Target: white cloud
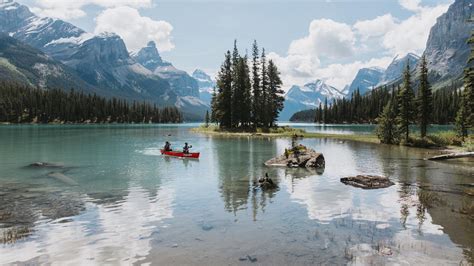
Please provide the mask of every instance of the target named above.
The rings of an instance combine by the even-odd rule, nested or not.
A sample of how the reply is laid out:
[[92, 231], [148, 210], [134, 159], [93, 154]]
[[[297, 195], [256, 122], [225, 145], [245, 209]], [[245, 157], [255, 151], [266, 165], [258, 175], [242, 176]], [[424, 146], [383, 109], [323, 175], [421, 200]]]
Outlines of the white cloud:
[[135, 7], [133, 8], [150, 7], [152, 4], [152, 0], [58, 0], [35, 0], [36, 6], [33, 10], [36, 13], [41, 16], [45, 16], [57, 18], [62, 19], [74, 19], [82, 17], [88, 15], [83, 11], [83, 7], [90, 5], [94, 5], [106, 8], [110, 8], [124, 6]]
[[388, 32], [396, 27], [396, 22], [394, 18], [391, 14], [384, 14], [386, 15], [379, 16], [374, 19], [370, 20], [357, 21], [354, 25], [354, 28], [358, 34], [362, 36], [362, 38], [367, 39], [371, 37], [378, 37], [382, 36]]
[[321, 19], [317, 20], [313, 20], [310, 24], [308, 36], [294, 41], [290, 45], [288, 53], [291, 55], [302, 55], [309, 54], [314, 57], [318, 57], [339, 58], [351, 56], [353, 53], [353, 46], [355, 42], [355, 36], [350, 26], [344, 23], [340, 23], [329, 19]]
[[[394, 54], [405, 54], [409, 52], [420, 53], [425, 49], [431, 27], [436, 23], [437, 18], [447, 11], [449, 5], [440, 5], [433, 7], [427, 7], [415, 6], [413, 3], [409, 5], [405, 3], [410, 9], [417, 10], [415, 14], [400, 23], [394, 28], [386, 33], [383, 39], [383, 46]], [[408, 0], [402, 0], [399, 2], [408, 2]]]
[[331, 64], [326, 67], [322, 68], [318, 68], [315, 72], [317, 77], [321, 77], [327, 83], [339, 89], [343, 89], [346, 85], [350, 84], [355, 77], [358, 71], [363, 68], [376, 67], [385, 69], [389, 65], [393, 58], [391, 57], [383, 57], [381, 58], [374, 58], [370, 60], [366, 61], [356, 61], [352, 63], [346, 64]]
[[[399, 0], [400, 6], [414, 13], [409, 17], [401, 22], [390, 14], [382, 15], [370, 20], [357, 21], [353, 26], [327, 19], [315, 20], [311, 22], [308, 35], [300, 39], [294, 40], [290, 45], [286, 56], [281, 56], [275, 53], [270, 53], [269, 57], [273, 59], [280, 69], [285, 88], [295, 84], [301, 85], [315, 79], [323, 79], [329, 84], [341, 89], [346, 85], [351, 83], [360, 68], [377, 66], [376, 67], [386, 68], [396, 54], [404, 55], [410, 52], [421, 54], [425, 47], [431, 27], [435, 24], [437, 17], [447, 11], [449, 5], [441, 4], [433, 7], [421, 5], [421, 0]], [[383, 56], [368, 60], [360, 59], [358, 53], [377, 54]], [[333, 63], [325, 64], [321, 63], [333, 59], [340, 59], [345, 58], [344, 62], [353, 59], [351, 63]]]
[[420, 7], [421, 9], [420, 3], [421, 5], [421, 0], [398, 0], [399, 4], [404, 8], [410, 11], [415, 11], [413, 12], [419, 11]]
[[128, 49], [133, 51], [142, 48], [150, 41], [154, 41], [160, 51], [168, 51], [173, 49], [174, 45], [171, 40], [171, 33], [173, 29], [172, 25], [165, 21], [157, 21], [150, 18], [141, 16], [137, 9], [124, 6], [123, 7], [119, 7], [107, 9], [100, 13], [96, 20], [96, 24], [95, 33], [98, 34], [104, 32], [113, 32], [121, 36], [126, 44]]

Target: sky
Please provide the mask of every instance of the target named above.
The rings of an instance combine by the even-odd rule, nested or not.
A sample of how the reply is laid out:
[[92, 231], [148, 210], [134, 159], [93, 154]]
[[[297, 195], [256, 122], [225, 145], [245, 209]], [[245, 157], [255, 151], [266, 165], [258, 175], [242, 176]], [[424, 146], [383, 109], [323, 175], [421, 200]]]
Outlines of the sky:
[[437, 18], [446, 11], [453, 0], [256, 0], [18, 0], [27, 5], [38, 15], [59, 18], [70, 22], [91, 33], [114, 32], [122, 37], [130, 51], [135, 51], [146, 45], [149, 40], [155, 41], [163, 58], [176, 66], [191, 73], [197, 68], [204, 70], [214, 77], [222, 62], [226, 51], [232, 49], [235, 38], [242, 54], [250, 50], [253, 40], [257, 40], [259, 46], [265, 48], [268, 58], [274, 60], [281, 72], [285, 89], [319, 79], [339, 89], [350, 83], [361, 67], [375, 67], [386, 68], [396, 55], [403, 56], [410, 52], [422, 55], [431, 28], [435, 23]]

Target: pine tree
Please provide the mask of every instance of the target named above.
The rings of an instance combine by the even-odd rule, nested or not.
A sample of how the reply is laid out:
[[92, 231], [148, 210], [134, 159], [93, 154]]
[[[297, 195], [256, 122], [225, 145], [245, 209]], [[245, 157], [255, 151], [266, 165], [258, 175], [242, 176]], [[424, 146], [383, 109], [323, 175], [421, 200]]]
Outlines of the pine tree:
[[409, 127], [413, 120], [415, 115], [413, 102], [414, 94], [411, 84], [411, 76], [410, 71], [409, 64], [408, 62], [406, 68], [404, 72], [404, 78], [403, 85], [400, 91], [398, 100], [399, 104], [399, 113], [397, 121], [398, 121], [399, 129], [400, 133], [404, 135], [405, 142], [409, 143]]
[[231, 105], [232, 112], [231, 119], [231, 127], [238, 127], [241, 119], [242, 109], [241, 111], [242, 104], [243, 90], [242, 85], [239, 74], [239, 67], [241, 56], [240, 58], [239, 52], [237, 46], [237, 40], [234, 40], [234, 46], [232, 54], [232, 87], [231, 92], [232, 96]]
[[210, 119], [212, 123], [214, 123], [218, 122], [217, 116], [218, 117], [219, 117], [218, 112], [219, 112], [218, 107], [217, 97], [216, 88], [214, 87], [213, 89], [211, 101], [211, 117]]
[[260, 118], [262, 108], [261, 105], [261, 89], [260, 84], [261, 86], [260, 73], [260, 66], [259, 51], [256, 39], [253, 44], [252, 51], [252, 91], [253, 95], [252, 110], [252, 121], [255, 127], [258, 127], [261, 123], [261, 116]]
[[261, 92], [261, 100], [260, 104], [261, 108], [260, 116], [264, 127], [269, 127], [270, 121], [270, 111], [271, 113], [269, 98], [270, 100], [269, 93], [269, 89], [268, 85], [269, 85], [268, 73], [266, 57], [265, 53], [265, 49], [262, 49], [261, 62], [261, 86], [260, 90]]
[[248, 127], [251, 123], [252, 103], [251, 84], [250, 71], [248, 63], [248, 58], [246, 54], [241, 60], [240, 65], [240, 70], [242, 78], [242, 97], [243, 97], [241, 109], [242, 114], [241, 115], [242, 122], [244, 127]]
[[417, 106], [418, 104], [418, 115], [421, 137], [424, 138], [427, 133], [427, 128], [429, 124], [432, 120], [432, 92], [430, 86], [428, 82], [428, 72], [426, 58], [424, 54], [421, 59], [420, 70], [420, 78], [419, 76], [420, 85], [418, 93]]
[[280, 78], [280, 74], [277, 67], [271, 59], [268, 65], [268, 79], [269, 83], [268, 88], [269, 88], [270, 110], [270, 127], [273, 127], [278, 118], [279, 114], [283, 109], [284, 105], [284, 97], [282, 96], [284, 92], [281, 88], [282, 82]]
[[325, 99], [324, 108], [323, 115], [323, 119], [322, 119], [324, 124], [328, 123], [328, 107], [327, 96]]
[[455, 123], [456, 127], [457, 135], [462, 138], [462, 142], [468, 135], [469, 122], [468, 119], [470, 114], [469, 111], [469, 105], [467, 99], [467, 95], [466, 90], [467, 92], [466, 88], [461, 98], [461, 104], [456, 116]]
[[397, 118], [397, 108], [396, 104], [391, 100], [389, 100], [388, 104], [384, 107], [383, 111], [380, 115], [377, 120], [378, 124], [376, 129], [376, 133], [381, 143], [390, 144], [398, 144], [400, 135], [399, 134], [396, 122]]
[[220, 71], [217, 78], [217, 86], [219, 90], [216, 102], [218, 112], [216, 117], [219, 122], [220, 120], [220, 128], [232, 128], [232, 70], [231, 55], [230, 51], [227, 51], [224, 62], [221, 67]]
[[465, 70], [464, 81], [464, 85], [466, 93], [465, 97], [465, 101], [467, 101], [467, 110], [469, 115], [467, 119], [468, 119], [469, 127], [474, 131], [474, 63], [474, 31], [471, 31], [471, 36], [468, 42], [471, 46], [471, 51], [470, 56], [468, 60], [468, 65]]
[[209, 111], [206, 111], [205, 120], [205, 127], [209, 127], [210, 119], [209, 115]]

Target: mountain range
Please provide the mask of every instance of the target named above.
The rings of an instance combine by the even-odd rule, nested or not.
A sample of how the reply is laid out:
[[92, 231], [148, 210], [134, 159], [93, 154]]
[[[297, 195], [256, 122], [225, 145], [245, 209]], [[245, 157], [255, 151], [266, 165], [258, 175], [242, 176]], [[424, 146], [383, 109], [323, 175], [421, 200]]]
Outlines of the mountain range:
[[[0, 30], [1, 34], [0, 77], [8, 76], [21, 82], [44, 88], [53, 86], [71, 88], [99, 94], [105, 96], [123, 97], [131, 100], [148, 101], [162, 105], [174, 105], [182, 110], [187, 119], [201, 119], [209, 106], [205, 102], [201, 101], [198, 82], [184, 71], [177, 69], [170, 63], [163, 60], [159, 54], [155, 43], [151, 42], [137, 53], [130, 55], [122, 38], [114, 33], [106, 33], [95, 35], [89, 33], [63, 20], [35, 16], [28, 7], [12, 1], [3, 1], [0, 5]], [[31, 64], [25, 64], [25, 60]]]
[[[473, 14], [472, 10], [473, 4], [472, 0], [456, 0], [449, 8], [447, 12], [438, 18], [436, 23], [431, 29], [424, 54], [427, 60], [429, 72], [429, 82], [433, 89], [438, 89], [448, 85], [455, 84], [461, 87], [462, 81], [463, 71], [466, 66], [470, 50], [469, 45], [467, 42], [473, 28], [473, 23], [468, 22]], [[308, 99], [308, 94], [300, 92], [302, 87], [296, 85], [292, 86], [285, 96], [285, 107], [279, 119], [282, 121], [287, 121], [293, 113], [304, 110], [314, 108], [326, 99], [331, 102], [335, 99], [345, 97], [350, 97], [357, 89], [362, 95], [379, 86], [397, 84], [401, 83], [402, 75], [408, 62], [412, 73], [412, 77], [416, 80], [417, 72], [417, 66], [421, 56], [411, 53], [409, 53], [403, 57], [397, 56], [393, 59], [389, 66], [385, 69], [374, 67], [360, 69], [351, 84], [340, 90], [318, 81], [319, 87], [324, 87], [332, 92], [320, 95], [315, 92]]]

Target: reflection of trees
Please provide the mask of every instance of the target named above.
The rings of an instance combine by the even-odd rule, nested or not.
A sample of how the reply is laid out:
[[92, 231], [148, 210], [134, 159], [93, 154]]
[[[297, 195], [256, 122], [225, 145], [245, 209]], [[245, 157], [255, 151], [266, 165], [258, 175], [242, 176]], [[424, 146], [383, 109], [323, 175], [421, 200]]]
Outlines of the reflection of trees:
[[394, 147], [390, 146], [386, 148], [379, 148], [385, 158], [382, 162], [384, 173], [390, 176], [398, 176], [399, 180], [400, 213], [401, 224], [405, 227], [412, 206], [416, 208], [416, 218], [418, 222], [418, 230], [419, 234], [423, 234], [424, 228], [429, 227], [426, 223], [428, 220], [432, 224], [440, 225], [453, 242], [464, 247], [465, 258], [471, 263], [474, 263], [474, 256], [472, 251], [474, 248], [474, 231], [471, 220], [467, 217], [462, 215], [457, 212], [458, 208], [462, 205], [463, 189], [460, 184], [473, 182], [469, 178], [471, 169], [467, 169], [462, 167], [458, 167], [454, 164], [445, 164], [422, 160], [421, 158], [426, 156], [422, 150], [400, 147]]
[[[263, 191], [260, 189], [254, 189], [254, 183], [270, 169], [264, 168], [263, 163], [271, 157], [275, 155], [276, 149], [274, 140], [241, 138], [236, 139], [214, 138], [213, 141], [214, 150], [218, 159], [219, 179], [219, 186], [226, 210], [234, 213], [242, 209], [246, 209], [249, 199], [252, 206], [254, 219], [256, 217], [259, 209], [264, 210], [268, 200], [274, 197], [276, 190], [270, 191]], [[271, 178], [278, 184], [278, 178], [270, 173]]]
[[219, 177], [219, 186], [222, 198], [223, 198], [226, 210], [234, 213], [246, 205], [249, 195], [251, 177], [249, 175], [249, 167], [252, 161], [251, 152], [251, 141], [247, 139], [223, 139], [217, 138], [213, 140], [214, 150], [218, 159]]

